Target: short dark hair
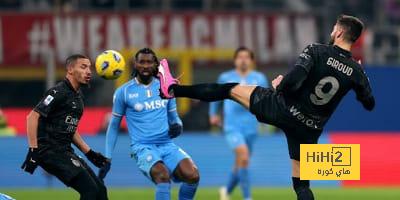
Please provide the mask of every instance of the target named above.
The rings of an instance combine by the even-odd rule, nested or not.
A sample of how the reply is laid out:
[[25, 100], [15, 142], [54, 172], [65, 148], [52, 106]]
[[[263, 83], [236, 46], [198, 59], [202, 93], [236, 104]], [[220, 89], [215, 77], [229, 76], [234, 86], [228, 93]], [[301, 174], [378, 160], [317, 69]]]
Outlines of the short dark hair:
[[336, 23], [344, 29], [344, 38], [348, 41], [354, 43], [360, 36], [364, 28], [364, 25], [362, 21], [356, 17], [342, 14], [338, 16], [337, 21]]
[[247, 51], [249, 54], [251, 59], [254, 60], [255, 60], [255, 55], [253, 51], [248, 48], [244, 46], [240, 46], [242, 47], [237, 48], [234, 53], [234, 59], [236, 59], [238, 55], [241, 51]]
[[74, 55], [70, 55], [69, 58], [68, 56], [65, 62], [65, 70], [67, 70], [67, 67], [75, 64], [78, 59], [90, 59], [86, 56], [81, 54], [72, 54]]
[[139, 60], [138, 59], [139, 54], [152, 54], [155, 62], [157, 66], [158, 64], [159, 66], [159, 62], [157, 57], [155, 53], [152, 49], [145, 47], [147, 48], [143, 48], [137, 51], [135, 55], [135, 60]]

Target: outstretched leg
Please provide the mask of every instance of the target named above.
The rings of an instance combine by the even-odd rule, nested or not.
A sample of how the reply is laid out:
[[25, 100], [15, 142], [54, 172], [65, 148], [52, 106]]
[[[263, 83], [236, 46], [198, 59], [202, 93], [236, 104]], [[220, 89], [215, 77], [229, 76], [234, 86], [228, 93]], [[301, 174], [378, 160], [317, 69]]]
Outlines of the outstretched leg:
[[178, 81], [171, 75], [168, 65], [167, 61], [164, 59], [160, 61], [160, 65], [158, 68], [158, 75], [157, 75], [160, 79], [160, 95], [165, 98], [182, 97], [197, 99], [208, 102], [214, 101], [218, 101], [226, 99], [231, 99], [238, 102], [248, 109], [249, 109], [250, 99], [251, 94], [256, 87], [257, 86], [244, 86], [237, 83], [227, 83], [223, 84], [211, 83], [192, 85], [191, 86], [177, 85]]
[[300, 161], [294, 160], [295, 159], [291, 159], [292, 163], [292, 175], [293, 187], [296, 193], [297, 197], [298, 200], [314, 200], [314, 197], [312, 192], [310, 188], [310, 181], [308, 180], [300, 180]]

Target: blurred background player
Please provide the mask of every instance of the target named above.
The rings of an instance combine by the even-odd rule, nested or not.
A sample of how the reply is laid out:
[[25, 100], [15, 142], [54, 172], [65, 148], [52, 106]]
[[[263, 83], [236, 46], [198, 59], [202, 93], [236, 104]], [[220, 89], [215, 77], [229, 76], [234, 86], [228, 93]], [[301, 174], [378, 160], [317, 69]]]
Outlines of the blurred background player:
[[361, 65], [352, 58], [351, 49], [354, 44], [362, 33], [364, 25], [358, 18], [341, 14], [337, 19], [330, 36], [331, 40], [328, 45], [316, 44], [308, 45], [299, 56], [294, 67], [285, 77], [281, 75], [272, 81], [272, 88], [265, 88], [258, 86], [244, 86], [237, 83], [213, 84], [200, 84], [189, 86], [183, 86], [177, 85], [177, 80], [173, 78], [168, 69], [168, 62], [161, 63], [158, 75], [162, 81], [160, 90], [165, 98], [180, 97], [186, 97], [208, 101], [214, 101], [226, 99], [231, 99], [241, 104], [255, 115], [259, 121], [277, 126], [285, 132], [290, 157], [292, 164], [292, 175], [293, 187], [299, 200], [310, 200], [314, 199], [309, 180], [300, 180], [300, 144], [317, 144], [320, 136], [326, 123], [337, 107], [342, 99], [350, 90], [354, 90], [357, 98], [362, 104], [365, 109], [371, 111], [375, 106], [375, 100], [366, 74]]
[[[180, 135], [182, 131], [182, 122], [177, 112], [175, 99], [166, 100], [160, 98], [159, 93], [160, 82], [155, 76], [157, 73], [158, 60], [155, 54], [151, 49], [143, 48], [136, 53], [133, 64], [134, 72], [134, 78], [117, 89], [114, 95], [113, 111], [106, 137], [106, 157], [112, 159], [112, 153], [116, 144], [119, 127], [123, 116], [126, 117], [131, 144], [131, 152], [136, 161], [139, 168], [144, 174], [156, 184], [156, 190], [155, 199], [160, 200], [166, 200], [170, 199], [171, 179], [175, 181], [182, 181], [179, 193], [179, 199], [185, 200], [193, 199], [197, 189], [199, 180], [199, 175], [198, 170], [189, 155], [173, 143], [171, 139]], [[111, 164], [106, 164], [99, 172], [99, 177], [103, 180], [110, 169]]]
[[5, 114], [1, 108], [0, 109], [0, 137], [3, 136], [16, 136], [16, 129], [13, 127], [8, 125], [7, 120], [7, 118]]
[[45, 170], [56, 177], [66, 185], [73, 188], [80, 193], [80, 200], [103, 200], [108, 199], [106, 188], [85, 161], [76, 154], [71, 146], [71, 142], [82, 152], [87, 156], [87, 157], [95, 166], [100, 167], [106, 162], [106, 158], [99, 153], [93, 151], [85, 142], [77, 131], [78, 124], [83, 112], [84, 106], [80, 87], [88, 85], [91, 77], [91, 63], [88, 57], [78, 54], [67, 57], [65, 65], [66, 75], [65, 79], [46, 91], [42, 99], [27, 116], [27, 132], [29, 147], [28, 153], [22, 167], [28, 173], [33, 174], [38, 165]]
[[[249, 162], [249, 158], [252, 152], [254, 143], [256, 139], [258, 131], [258, 122], [255, 116], [253, 115], [241, 105], [231, 100], [223, 100], [223, 121], [218, 112], [222, 102], [220, 101], [210, 103], [209, 115], [210, 117], [209, 121], [211, 125], [220, 127], [222, 126], [227, 141], [230, 147], [234, 150], [235, 160], [233, 169], [229, 176], [226, 186], [220, 189], [220, 198], [223, 200], [229, 199], [229, 195], [233, 192], [235, 186], [239, 183], [242, 190], [243, 199], [251, 199], [251, 194], [249, 174], [248, 170]], [[234, 54], [234, 63], [235, 69], [230, 70], [221, 74], [218, 79], [218, 83], [238, 82], [242, 85], [259, 85], [263, 87], [267, 87], [267, 79], [263, 74], [252, 69], [255, 59], [254, 53], [249, 49], [245, 47], [239, 47]]]

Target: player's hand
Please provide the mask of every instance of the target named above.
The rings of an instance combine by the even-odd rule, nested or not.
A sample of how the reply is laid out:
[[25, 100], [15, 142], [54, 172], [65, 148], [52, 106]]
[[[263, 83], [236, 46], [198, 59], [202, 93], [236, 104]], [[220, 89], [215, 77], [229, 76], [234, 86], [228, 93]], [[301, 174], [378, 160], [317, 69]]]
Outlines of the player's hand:
[[103, 167], [106, 162], [109, 162], [109, 159], [108, 159], [101, 154], [102, 153], [96, 152], [90, 149], [85, 155], [88, 159], [90, 161], [97, 167], [99, 168]]
[[284, 77], [285, 76], [280, 75], [276, 77], [272, 82], [272, 86], [275, 90], [279, 84], [280, 84]]
[[111, 162], [105, 162], [103, 166], [99, 169], [98, 176], [99, 179], [103, 182], [105, 181], [103, 181], [109, 171], [111, 167]]
[[222, 127], [222, 120], [220, 115], [212, 115], [214, 116], [210, 116], [209, 121], [210, 125], [213, 126]]
[[29, 148], [26, 158], [21, 167], [23, 170], [31, 174], [33, 174], [38, 165], [38, 149], [36, 148]]
[[175, 138], [179, 136], [183, 131], [183, 128], [182, 124], [176, 123], [169, 125], [169, 131], [168, 133], [170, 138]]

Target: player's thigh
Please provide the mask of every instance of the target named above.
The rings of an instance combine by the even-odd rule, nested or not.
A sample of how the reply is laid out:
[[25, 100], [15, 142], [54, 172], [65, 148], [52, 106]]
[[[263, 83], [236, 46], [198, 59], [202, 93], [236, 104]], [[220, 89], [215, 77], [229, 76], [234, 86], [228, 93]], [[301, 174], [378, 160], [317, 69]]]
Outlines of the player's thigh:
[[199, 180], [199, 174], [198, 169], [193, 160], [189, 159], [190, 158], [186, 158], [182, 160], [181, 160], [176, 168], [173, 173], [175, 179], [190, 183], [197, 183]]
[[293, 159], [291, 159], [292, 169], [292, 177], [296, 177], [299, 178], [300, 176], [300, 161]]
[[95, 183], [97, 186], [99, 190], [100, 195], [98, 196], [102, 199], [107, 196], [107, 192], [106, 187], [102, 181], [98, 178], [96, 174], [90, 166], [79, 156], [77, 156], [77, 158], [82, 164], [86, 170], [87, 173]]
[[55, 176], [66, 185], [69, 186], [71, 180], [75, 178], [79, 174], [83, 171], [87, 171], [85, 167], [75, 154], [70, 152], [54, 151], [47, 151], [40, 155], [40, 166], [46, 171], [51, 174]]
[[254, 90], [257, 86], [253, 85], [236, 85], [236, 86], [232, 88], [231, 93], [230, 93], [233, 100], [239, 103], [245, 107], [247, 109], [251, 108], [250, 107], [250, 101], [251, 95]]
[[[170, 174], [174, 174], [174, 173], [176, 169], [179, 165], [182, 160], [187, 159], [191, 160], [191, 157], [181, 148], [173, 143], [169, 143], [162, 146], [162, 154], [164, 155], [163, 160], [164, 163], [168, 169], [170, 173]], [[178, 177], [172, 177], [174, 181], [178, 181], [180, 180], [176, 178]]]
[[245, 138], [246, 142], [249, 152], [250, 156], [252, 154], [254, 147], [254, 145], [256, 141], [258, 136], [257, 137], [257, 133], [253, 133], [255, 134], [249, 134], [245, 135]]
[[168, 169], [162, 161], [159, 161], [152, 166], [150, 170], [150, 175], [153, 181], [153, 182], [158, 183], [163, 183], [170, 182], [170, 173]]
[[318, 131], [316, 131], [310, 130], [304, 127], [296, 127], [298, 128], [283, 129], [283, 132], [284, 130], [287, 141], [289, 154], [291, 159], [298, 161], [300, 161], [300, 144], [317, 144], [318, 142], [319, 136], [322, 134]]
[[227, 142], [229, 146], [233, 151], [240, 146], [247, 145], [246, 143], [246, 139], [244, 135], [242, 133], [238, 132], [228, 132], [230, 133], [225, 133], [225, 137]]
[[160, 153], [155, 145], [136, 144], [134, 145], [133, 145], [131, 150], [132, 152], [133, 157], [135, 160], [138, 167], [141, 171], [144, 174], [150, 179], [152, 179], [151, 173], [150, 173], [153, 166], [157, 163], [161, 161], [162, 161]]

